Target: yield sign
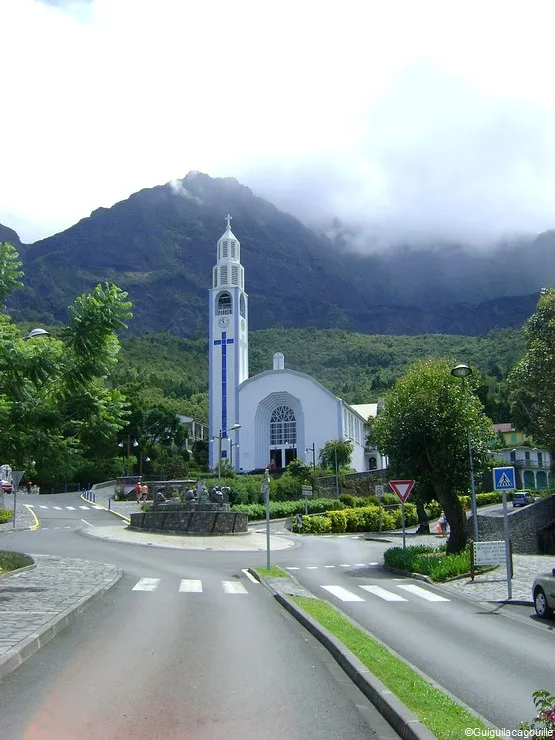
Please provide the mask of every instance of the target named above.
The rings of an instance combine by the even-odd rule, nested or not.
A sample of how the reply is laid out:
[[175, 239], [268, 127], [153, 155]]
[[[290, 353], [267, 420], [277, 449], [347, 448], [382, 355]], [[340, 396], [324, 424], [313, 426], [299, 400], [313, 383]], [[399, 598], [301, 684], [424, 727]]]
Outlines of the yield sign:
[[415, 480], [397, 480], [393, 481], [389, 481], [389, 485], [402, 503], [404, 503], [408, 497], [411, 492], [413, 487], [415, 484]]

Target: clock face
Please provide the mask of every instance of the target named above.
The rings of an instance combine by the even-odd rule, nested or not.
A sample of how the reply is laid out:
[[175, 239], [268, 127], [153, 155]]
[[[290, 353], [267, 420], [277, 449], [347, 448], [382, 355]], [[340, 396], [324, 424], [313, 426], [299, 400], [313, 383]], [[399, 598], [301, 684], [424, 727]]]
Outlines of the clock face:
[[218, 325], [222, 328], [226, 328], [229, 324], [229, 319], [227, 316], [223, 316], [218, 319]]

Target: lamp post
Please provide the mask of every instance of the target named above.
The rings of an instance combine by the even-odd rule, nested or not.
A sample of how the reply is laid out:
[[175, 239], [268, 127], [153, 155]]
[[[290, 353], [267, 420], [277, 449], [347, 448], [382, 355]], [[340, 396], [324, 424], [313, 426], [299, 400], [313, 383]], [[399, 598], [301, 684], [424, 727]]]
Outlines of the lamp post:
[[239, 443], [233, 442], [230, 438], [230, 464], [233, 469], [233, 449], [235, 446], [236, 450], [239, 447]]
[[[139, 446], [139, 444], [135, 439], [131, 444], [131, 436], [129, 433], [127, 436], [127, 445], [126, 468], [126, 477], [129, 477], [129, 466], [131, 450], [131, 445], [135, 448]], [[121, 442], [117, 445], [123, 449], [125, 443]]]
[[337, 445], [335, 444], [334, 448], [335, 470], [335, 492], [337, 499], [339, 496], [339, 481], [338, 470], [337, 449]]
[[307, 453], [312, 450], [312, 463], [314, 471], [316, 467], [315, 456], [315, 443], [313, 442], [312, 446], [305, 449], [305, 453]]
[[[473, 519], [474, 541], [478, 543], [478, 526], [474, 470], [471, 434], [470, 428], [468, 428], [468, 447], [470, 464], [471, 486], [471, 508]], [[460, 364], [450, 371], [453, 376], [461, 379], [463, 388], [465, 387], [465, 378], [472, 374], [472, 370], [468, 365]]]
[[221, 467], [222, 445], [222, 439], [226, 436], [228, 432], [241, 428], [241, 424], [236, 423], [232, 425], [229, 429], [225, 430], [220, 430], [219, 435], [215, 435], [211, 440], [212, 441], [218, 440], [218, 485], [222, 484], [221, 483]]

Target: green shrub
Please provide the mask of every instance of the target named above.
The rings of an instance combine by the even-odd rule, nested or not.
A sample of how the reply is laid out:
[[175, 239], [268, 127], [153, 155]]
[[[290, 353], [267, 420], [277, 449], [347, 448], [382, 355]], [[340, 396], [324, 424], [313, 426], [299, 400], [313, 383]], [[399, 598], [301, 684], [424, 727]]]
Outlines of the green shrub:
[[346, 511], [330, 511], [327, 515], [330, 522], [330, 531], [334, 533], [344, 533], [346, 530]]
[[291, 530], [298, 532], [300, 531], [305, 534], [323, 534], [331, 532], [331, 525], [329, 517], [315, 515], [317, 516], [309, 516], [303, 518], [303, 527], [301, 531], [295, 525]]
[[382, 498], [382, 503], [384, 506], [395, 505], [399, 505], [399, 500], [397, 496], [395, 494], [391, 493], [384, 493], [383, 497]]
[[[405, 503], [405, 526], [412, 526], [418, 523], [418, 517], [416, 507], [416, 505], [411, 503]], [[393, 518], [393, 524], [390, 529], [402, 529], [402, 510], [400, 505], [394, 509], [389, 509], [388, 512]]]
[[[270, 518], [275, 519], [284, 518], [296, 515], [298, 513], [305, 513], [305, 499], [298, 499], [293, 501], [270, 501]], [[322, 513], [334, 509], [340, 509], [344, 507], [344, 504], [336, 499], [309, 499], [306, 505], [309, 514], [318, 513]], [[250, 520], [256, 520], [264, 519], [266, 515], [264, 505], [256, 503], [257, 504], [237, 504], [232, 506], [232, 510], [236, 512], [246, 513]]]
[[5, 509], [0, 509], [0, 524], [6, 523], [11, 521], [13, 517], [13, 511]]
[[408, 547], [404, 549], [399, 547], [391, 548], [384, 552], [384, 562], [390, 566], [413, 573], [418, 573], [429, 576], [432, 580], [443, 581], [456, 576], [463, 575], [470, 572], [470, 552], [468, 548], [461, 553], [453, 555], [447, 554], [445, 546], [437, 548], [421, 545]]
[[343, 503], [349, 508], [353, 508], [355, 504], [354, 503], [355, 499], [354, 495], [350, 494], [344, 494], [346, 493], [339, 495], [339, 500]]
[[19, 569], [33, 564], [34, 560], [28, 555], [22, 553], [7, 551], [0, 551], [0, 573], [3, 573]]

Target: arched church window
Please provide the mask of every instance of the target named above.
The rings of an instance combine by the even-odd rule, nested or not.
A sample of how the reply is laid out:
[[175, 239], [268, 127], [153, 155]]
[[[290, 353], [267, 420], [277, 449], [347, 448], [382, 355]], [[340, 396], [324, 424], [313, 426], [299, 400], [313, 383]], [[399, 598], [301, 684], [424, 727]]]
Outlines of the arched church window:
[[246, 314], [246, 307], [245, 298], [243, 294], [241, 294], [240, 297], [240, 313], [241, 317], [245, 318]]
[[227, 292], [223, 292], [219, 294], [217, 301], [217, 311], [218, 315], [231, 314], [232, 312], [232, 302], [231, 295]]
[[289, 444], [296, 444], [296, 420], [293, 410], [287, 406], [283, 405], [275, 408], [271, 415], [270, 426], [270, 446]]

